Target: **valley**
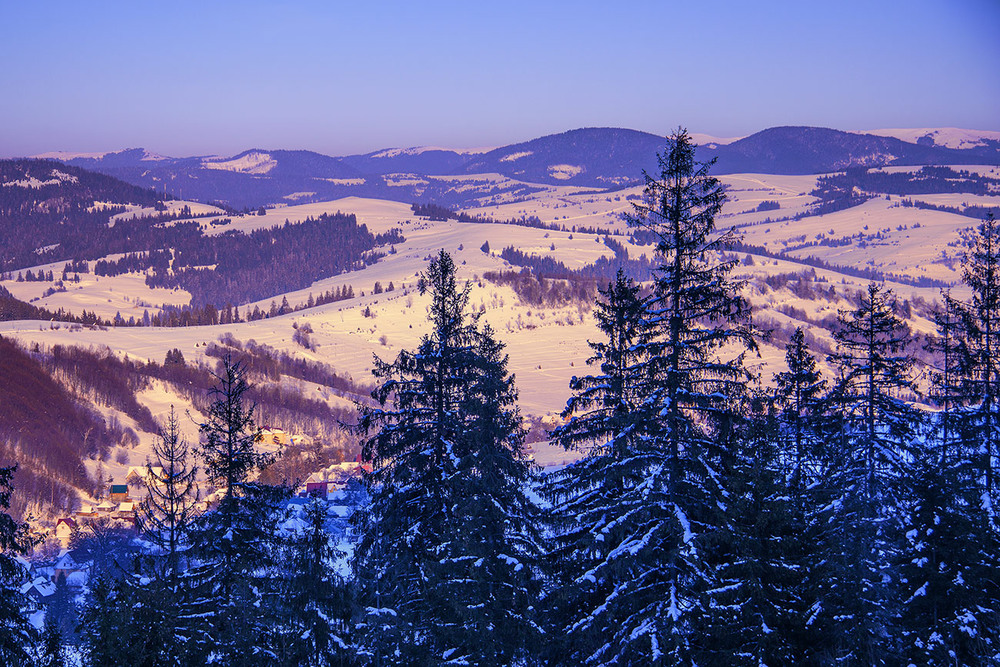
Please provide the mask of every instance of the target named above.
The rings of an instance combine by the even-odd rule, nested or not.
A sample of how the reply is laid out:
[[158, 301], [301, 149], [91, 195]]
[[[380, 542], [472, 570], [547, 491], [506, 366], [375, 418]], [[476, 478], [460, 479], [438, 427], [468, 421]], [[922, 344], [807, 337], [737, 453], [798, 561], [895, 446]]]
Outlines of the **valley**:
[[[31, 351], [78, 347], [138, 364], [163, 363], [166, 351], [179, 350], [187, 364], [211, 368], [218, 359], [208, 353], [221, 339], [267, 346], [271, 351], [322, 365], [362, 386], [370, 383], [373, 355], [391, 361], [401, 350], [414, 349], [427, 331], [428, 298], [417, 291], [417, 278], [441, 248], [454, 257], [460, 279], [470, 281], [470, 303], [506, 345], [519, 392], [519, 407], [536, 440], [559, 422], [573, 376], [587, 373], [588, 341], [599, 337], [592, 311], [596, 288], [607, 283], [618, 265], [645, 281], [655, 263], [654, 246], [624, 220], [643, 195], [641, 180], [605, 188], [515, 180], [506, 174], [389, 174], [382, 176], [406, 191], [399, 199], [349, 195], [324, 201], [296, 202], [313, 196], [282, 196], [255, 210], [236, 211], [230, 207], [180, 199], [125, 205], [107, 224], [124, 220], [140, 228], [148, 219], [152, 238], [171, 238], [171, 228], [194, 230], [196, 243], [268, 233], [278, 240], [306, 222], [351, 217], [376, 240], [370, 259], [261, 298], [212, 303], [215, 323], [189, 326], [141, 326], [146, 321], [190, 309], [195, 296], [181, 287], [159, 287], [151, 278], [157, 268], [141, 268], [141, 254], [164, 246], [122, 246], [123, 253], [63, 257], [43, 263], [9, 265], [0, 286], [16, 299], [51, 313], [92, 314], [101, 324], [16, 319], [0, 322], [0, 335]], [[825, 174], [736, 173], [721, 175], [728, 197], [716, 227], [742, 234], [742, 244], [722, 254], [734, 261], [759, 329], [768, 332], [757, 357], [747, 360], [765, 384], [782, 369], [785, 343], [796, 326], [806, 327], [811, 344], [823, 355], [835, 349], [831, 333], [839, 311], [851, 308], [871, 278], [882, 280], [894, 291], [913, 334], [912, 351], [923, 358], [923, 337], [933, 332], [932, 313], [942, 287], [961, 283], [962, 236], [979, 222], [961, 211], [973, 206], [986, 210], [1000, 206], [1000, 166], [960, 165], [935, 176], [918, 165], [876, 167], [869, 174], [896, 174], [911, 192], [903, 194], [845, 186]], [[97, 410], [136, 432], [136, 441], [116, 445], [86, 460], [87, 474], [122, 478], [130, 466], [143, 465], [156, 438], [154, 430], [96, 398]], [[154, 379], [135, 398], [160, 422], [172, 406], [192, 412], [181, 424], [185, 436], [195, 442], [198, 408], [172, 383]], [[277, 386], [338, 409], [351, 408], [345, 395], [293, 376], [257, 377], [264, 386]], [[301, 261], [277, 255], [236, 275], [234, 280], [283, 285], [282, 273], [300, 275]], [[214, 172], [231, 171], [260, 178], [281, 170], [280, 153], [276, 162], [248, 156], [203, 163]], [[347, 460], [357, 456], [357, 444], [347, 434], [303, 424], [296, 429], [310, 439], [320, 438]], [[446, 220], [417, 215], [410, 204], [446, 190], [452, 194]], [[114, 275], [95, 275], [97, 262], [114, 262], [138, 250], [140, 266]], [[573, 454], [534, 443], [538, 463], [561, 463]], [[63, 274], [67, 259], [87, 260], [88, 271]], [[385, 152], [383, 159], [430, 157], [427, 153]], [[11, 178], [3, 188], [34, 187], [37, 183]], [[342, 240], [335, 233], [319, 231], [332, 249]], [[531, 153], [506, 149], [512, 163]], [[576, 294], [552, 292], [552, 285], [576, 288]], [[495, 277], [524, 272], [531, 277], [515, 280]], [[463, 156], [482, 160], [500, 150]], [[551, 155], [560, 164], [571, 164], [571, 156]], [[310, 307], [323, 294], [337, 299]], [[532, 260], [534, 269], [510, 262]], [[29, 272], [42, 280], [18, 280]]]

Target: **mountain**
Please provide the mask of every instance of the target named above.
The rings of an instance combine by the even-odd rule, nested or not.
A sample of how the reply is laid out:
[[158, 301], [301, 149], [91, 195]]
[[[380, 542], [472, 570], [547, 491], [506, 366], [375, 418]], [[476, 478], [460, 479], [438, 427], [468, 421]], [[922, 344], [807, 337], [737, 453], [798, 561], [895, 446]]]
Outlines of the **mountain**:
[[657, 135], [634, 130], [615, 128], [585, 128], [547, 136], [492, 150], [467, 162], [462, 169], [466, 173], [499, 173], [512, 178], [530, 182], [598, 187], [613, 187], [639, 180], [643, 169], [650, 170], [656, 168], [656, 153], [664, 148], [664, 138]]
[[788, 126], [767, 129], [727, 145], [701, 151], [703, 158], [717, 157], [716, 173], [812, 174], [833, 172], [852, 167], [909, 166], [919, 165], [1000, 164], [1000, 145], [994, 146], [984, 145], [971, 148], [957, 149], [924, 143], [920, 144], [906, 142], [894, 137], [852, 133], [825, 128]]
[[104, 174], [50, 160], [21, 159], [17, 160], [0, 160], [0, 242], [0, 271], [74, 257], [85, 248], [92, 248], [101, 255], [116, 251], [116, 241], [138, 232], [130, 225], [114, 225], [114, 216], [126, 212], [131, 207], [166, 212], [169, 207], [164, 201], [173, 198]]
[[229, 158], [210, 157], [171, 158], [154, 155], [138, 147], [93, 158], [82, 157], [69, 160], [69, 164], [104, 173], [138, 185], [171, 192], [188, 199], [223, 203], [237, 208], [252, 207], [303, 198], [328, 199], [344, 196], [343, 183], [360, 177], [359, 172], [339, 159], [309, 151], [251, 149]]
[[429, 147], [407, 148], [386, 149], [367, 154], [342, 157], [342, 161], [363, 173], [383, 175], [397, 173], [411, 173], [427, 175], [444, 175], [461, 173], [464, 166], [469, 160], [472, 152]]
[[[664, 149], [665, 138], [655, 134], [622, 128], [582, 128], [481, 152], [428, 147], [386, 149], [367, 154], [333, 157], [309, 151], [251, 149], [230, 157], [169, 158], [138, 149], [66, 159], [66, 163], [108, 174], [129, 182], [174, 194], [178, 197], [244, 208], [331, 200], [348, 196], [374, 197], [406, 202], [427, 201], [460, 207], [477, 205], [475, 199], [497, 193], [465, 187], [442, 177], [491, 173], [533, 184], [612, 188], [642, 181], [642, 170], [656, 171], [656, 154]], [[701, 134], [700, 159], [718, 159], [713, 173], [815, 174], [859, 167], [929, 165], [1000, 164], [1000, 134], [949, 129], [883, 130], [867, 134], [823, 128], [787, 126], [767, 129], [737, 140], [716, 140]]]

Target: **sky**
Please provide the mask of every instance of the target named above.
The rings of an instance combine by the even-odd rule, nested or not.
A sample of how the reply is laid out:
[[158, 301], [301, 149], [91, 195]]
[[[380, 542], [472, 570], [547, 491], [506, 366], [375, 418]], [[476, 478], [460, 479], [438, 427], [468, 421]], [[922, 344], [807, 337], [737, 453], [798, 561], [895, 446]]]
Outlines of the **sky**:
[[742, 136], [777, 125], [813, 125], [848, 130], [908, 127], [952, 127], [1000, 131], [1000, 0], [729, 1], [527, 2], [257, 1], [0, 1], [0, 157], [33, 155], [50, 151], [94, 152], [140, 147], [165, 155], [231, 155], [248, 148], [303, 149], [339, 156], [398, 146], [486, 147], [503, 145], [580, 127], [616, 126], [664, 134], [679, 126], [720, 137]]

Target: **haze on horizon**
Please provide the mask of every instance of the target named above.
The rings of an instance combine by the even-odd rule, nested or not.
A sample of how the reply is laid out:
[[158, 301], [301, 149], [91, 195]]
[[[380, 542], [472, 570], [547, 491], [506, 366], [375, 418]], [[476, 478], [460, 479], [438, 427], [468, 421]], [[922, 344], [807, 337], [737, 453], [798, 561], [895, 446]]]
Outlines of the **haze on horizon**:
[[0, 12], [0, 85], [5, 92], [0, 108], [0, 158], [55, 151], [106, 151], [138, 146], [167, 155], [230, 155], [248, 148], [308, 149], [336, 156], [398, 146], [472, 147], [505, 144], [579, 127], [612, 125], [665, 134], [678, 125], [720, 137], [741, 136], [775, 125], [815, 125], [851, 130], [897, 127], [957, 127], [1000, 131], [1000, 39], [1000, 3], [990, 0], [812, 3], [790, 2], [747, 3], [718, 0], [692, 4], [633, 2], [626, 7], [597, 2], [399, 3], [360, 6], [312, 1], [293, 3], [7, 3]]

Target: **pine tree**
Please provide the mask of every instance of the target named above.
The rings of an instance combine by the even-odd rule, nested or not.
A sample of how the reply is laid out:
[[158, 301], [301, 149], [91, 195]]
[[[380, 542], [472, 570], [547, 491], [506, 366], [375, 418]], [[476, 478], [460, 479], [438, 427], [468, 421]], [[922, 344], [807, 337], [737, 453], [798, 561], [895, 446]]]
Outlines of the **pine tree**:
[[27, 524], [19, 523], [8, 514], [13, 488], [13, 478], [17, 465], [0, 468], [0, 663], [14, 665], [28, 663], [39, 634], [27, 619], [28, 602], [17, 586], [21, 573], [19, 565], [12, 555], [28, 552], [36, 542], [29, 535]]
[[251, 664], [267, 662], [270, 631], [266, 619], [267, 613], [276, 606], [277, 587], [274, 575], [273, 545], [276, 534], [276, 505], [285, 492], [256, 482], [250, 477], [271, 462], [273, 458], [255, 449], [261, 435], [253, 416], [255, 406], [248, 401], [249, 383], [245, 366], [227, 356], [222, 360], [207, 419], [200, 427], [203, 441], [201, 451], [206, 477], [217, 488], [220, 495], [216, 508], [202, 515], [192, 537], [198, 563], [206, 568], [206, 585], [212, 598], [200, 600], [195, 604], [212, 607], [212, 661], [223, 664]]
[[908, 500], [903, 492], [919, 415], [903, 398], [903, 393], [915, 391], [909, 371], [913, 360], [903, 352], [910, 335], [907, 326], [892, 312], [895, 304], [891, 291], [872, 283], [855, 312], [840, 312], [840, 329], [834, 333], [839, 348], [828, 360], [841, 371], [841, 378], [833, 390], [830, 402], [839, 412], [839, 450], [828, 473], [832, 487], [840, 489], [840, 495], [830, 503], [825, 548], [830, 569], [818, 602], [822, 617], [815, 619], [816, 627], [833, 642], [827, 647], [836, 659], [867, 665], [888, 664], [894, 650], [890, 638], [893, 612], [889, 570], [895, 546], [899, 544], [901, 514]]
[[341, 555], [331, 543], [331, 535], [327, 526], [330, 520], [328, 503], [323, 499], [315, 498], [304, 508], [302, 526], [292, 534], [286, 547], [287, 560], [284, 565], [288, 573], [283, 583], [282, 607], [277, 625], [282, 637], [278, 663], [292, 665], [299, 664], [320, 667], [352, 664], [356, 649], [353, 645], [352, 631], [353, 603], [347, 583], [333, 569], [333, 560]]
[[599, 366], [600, 374], [572, 378], [570, 386], [573, 393], [561, 415], [569, 421], [552, 433], [553, 442], [566, 448], [586, 452], [584, 458], [549, 476], [545, 491], [552, 500], [553, 552], [555, 589], [549, 597], [549, 635], [556, 639], [547, 645], [549, 659], [557, 664], [581, 664], [599, 651], [607, 652], [606, 628], [611, 621], [596, 614], [618, 590], [628, 566], [612, 555], [636, 528], [624, 520], [635, 513], [643, 492], [649, 454], [644, 450], [649, 440], [647, 425], [656, 422], [647, 408], [649, 349], [653, 333], [639, 287], [619, 270], [615, 280], [602, 290], [595, 309], [596, 324], [608, 341], [588, 342], [594, 354], [586, 363]]
[[715, 613], [717, 572], [727, 559], [722, 543], [726, 476], [735, 468], [734, 427], [749, 375], [742, 366], [742, 353], [730, 359], [719, 358], [724, 346], [756, 349], [748, 304], [738, 293], [741, 286], [728, 278], [735, 263], [719, 259], [733, 235], [715, 233], [714, 219], [724, 202], [723, 187], [708, 171], [711, 164], [697, 163], [687, 131], [679, 130], [669, 139], [666, 153], [659, 157], [659, 178], [647, 175], [644, 197], [629, 222], [656, 235], [658, 261], [652, 298], [643, 306], [642, 343], [628, 353], [637, 364], [629, 381], [637, 390], [634, 413], [617, 421], [637, 425], [619, 432], [609, 423], [614, 448], [624, 444], [626, 454], [608, 482], [624, 488], [607, 496], [620, 520], [590, 528], [595, 540], [605, 541], [583, 556], [599, 562], [576, 582], [585, 587], [588, 576], [607, 591], [604, 603], [594, 607], [580, 628], [602, 642], [586, 659], [603, 664], [685, 664], [710, 660], [717, 650], [710, 642], [719, 615]]
[[983, 497], [981, 503], [995, 530], [1000, 531], [996, 512], [1000, 491], [1000, 473], [997, 469], [1000, 464], [1000, 229], [993, 215], [989, 214], [979, 226], [974, 242], [967, 252], [963, 264], [963, 276], [965, 284], [972, 289], [972, 298], [964, 306], [966, 326], [965, 338], [971, 362], [966, 393], [975, 410], [969, 421], [969, 437], [979, 444], [978, 465], [982, 472]]
[[469, 286], [459, 289], [453, 259], [442, 250], [419, 280], [420, 291], [431, 295], [430, 319], [432, 327], [415, 352], [402, 351], [392, 364], [376, 358], [373, 373], [381, 382], [372, 393], [379, 407], [360, 404], [359, 432], [364, 436], [363, 454], [375, 467], [366, 478], [372, 504], [354, 516], [361, 535], [354, 563], [366, 616], [362, 625], [364, 649], [376, 664], [507, 664], [524, 660], [534, 628], [531, 616], [535, 585], [533, 576], [535, 552], [530, 503], [524, 493], [531, 472], [523, 451], [523, 436], [514, 403], [516, 396], [501, 345], [467, 313]]

